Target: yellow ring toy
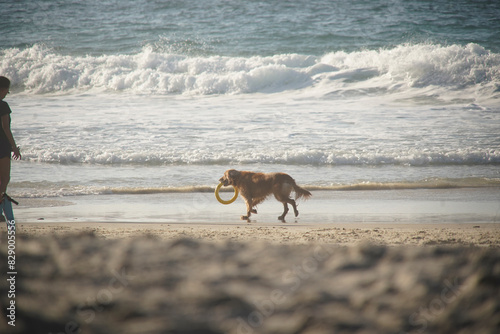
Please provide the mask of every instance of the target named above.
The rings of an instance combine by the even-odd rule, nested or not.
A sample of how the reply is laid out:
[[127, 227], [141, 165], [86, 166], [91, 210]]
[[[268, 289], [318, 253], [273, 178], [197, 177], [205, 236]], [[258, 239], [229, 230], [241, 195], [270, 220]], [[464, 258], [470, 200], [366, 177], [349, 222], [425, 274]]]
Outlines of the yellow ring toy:
[[237, 188], [233, 186], [234, 190], [234, 197], [229, 200], [223, 200], [219, 195], [219, 191], [220, 189], [223, 185], [223, 183], [221, 183], [216, 187], [215, 192], [215, 196], [218, 201], [222, 204], [227, 205], [232, 203], [237, 199], [239, 192]]

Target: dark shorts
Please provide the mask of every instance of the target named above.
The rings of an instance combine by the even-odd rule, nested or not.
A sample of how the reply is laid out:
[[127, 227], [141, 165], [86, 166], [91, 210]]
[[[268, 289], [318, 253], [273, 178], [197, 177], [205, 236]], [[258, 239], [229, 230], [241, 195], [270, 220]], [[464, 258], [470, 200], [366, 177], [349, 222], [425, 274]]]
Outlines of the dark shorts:
[[9, 159], [12, 155], [12, 150], [10, 144], [2, 143], [0, 143], [0, 159], [2, 158], [9, 157]]

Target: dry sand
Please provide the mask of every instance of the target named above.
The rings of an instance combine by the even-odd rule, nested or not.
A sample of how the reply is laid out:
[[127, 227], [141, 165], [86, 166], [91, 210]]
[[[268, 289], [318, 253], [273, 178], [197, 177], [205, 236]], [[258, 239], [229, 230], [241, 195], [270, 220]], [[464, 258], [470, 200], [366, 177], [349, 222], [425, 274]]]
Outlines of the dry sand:
[[[5, 314], [0, 321], [0, 333], [325, 333], [500, 333], [500, 224], [419, 225], [369, 224], [322, 225], [278, 224], [192, 224], [47, 223], [31, 224], [18, 224], [16, 246], [16, 327], [9, 326]], [[8, 301], [6, 228], [0, 229], [0, 300], [4, 314]]]
[[18, 224], [18, 234], [30, 236], [57, 235], [63, 235], [69, 233], [92, 232], [96, 235], [107, 239], [124, 238], [142, 236], [152, 236], [163, 239], [191, 238], [206, 241], [238, 241], [242, 242], [257, 241], [267, 241], [273, 243], [301, 244], [322, 243], [345, 245], [353, 245], [362, 242], [368, 242], [387, 246], [402, 245], [435, 245], [500, 247], [500, 223], [461, 224], [382, 224], [378, 223], [322, 224], [272, 223], [250, 223], [238, 222], [233, 224], [186, 224], [182, 223], [166, 224], [98, 223], [22, 223]]

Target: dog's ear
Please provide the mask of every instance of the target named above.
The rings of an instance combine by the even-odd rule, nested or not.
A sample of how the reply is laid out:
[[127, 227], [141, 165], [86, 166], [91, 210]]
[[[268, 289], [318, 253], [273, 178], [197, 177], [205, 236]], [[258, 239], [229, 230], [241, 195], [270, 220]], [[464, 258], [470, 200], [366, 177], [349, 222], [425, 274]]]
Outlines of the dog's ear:
[[239, 174], [239, 172], [237, 170], [231, 169], [227, 171], [227, 175], [232, 179], [236, 178]]

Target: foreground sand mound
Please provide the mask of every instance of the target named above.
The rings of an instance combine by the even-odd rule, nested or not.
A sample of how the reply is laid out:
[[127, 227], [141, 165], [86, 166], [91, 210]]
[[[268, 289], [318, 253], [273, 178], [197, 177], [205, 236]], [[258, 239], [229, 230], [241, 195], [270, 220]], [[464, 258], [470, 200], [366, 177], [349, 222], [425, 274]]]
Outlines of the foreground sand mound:
[[213, 243], [190, 239], [164, 240], [145, 237], [106, 240], [89, 233], [77, 235], [47, 236], [37, 238], [19, 237], [17, 244], [16, 327], [8, 326], [5, 314], [7, 300], [7, 264], [6, 243], [2, 242], [0, 256], [2, 318], [0, 324], [0, 333], [239, 333], [434, 333], [498, 333], [500, 326], [500, 250], [496, 248], [452, 247], [390, 247], [365, 244], [343, 247], [326, 244], [296, 245], [280, 245], [261, 242], [225, 242]]

